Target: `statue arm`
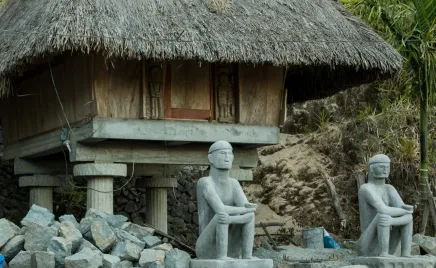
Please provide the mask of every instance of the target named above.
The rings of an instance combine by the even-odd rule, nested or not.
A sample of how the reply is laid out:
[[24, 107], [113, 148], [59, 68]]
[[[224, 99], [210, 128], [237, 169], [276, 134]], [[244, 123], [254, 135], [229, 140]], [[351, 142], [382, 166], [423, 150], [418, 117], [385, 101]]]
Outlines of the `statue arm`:
[[381, 198], [372, 194], [370, 191], [366, 191], [365, 198], [368, 203], [377, 210], [378, 213], [393, 216], [395, 217], [402, 216], [409, 213], [405, 210], [406, 209], [396, 207], [392, 207], [385, 205]]
[[209, 185], [208, 184], [205, 188], [204, 193], [203, 193], [205, 198], [216, 214], [222, 213], [223, 212], [232, 215], [245, 214], [250, 212], [254, 212], [255, 210], [243, 207], [239, 207], [229, 206], [224, 205], [220, 198], [214, 189]]

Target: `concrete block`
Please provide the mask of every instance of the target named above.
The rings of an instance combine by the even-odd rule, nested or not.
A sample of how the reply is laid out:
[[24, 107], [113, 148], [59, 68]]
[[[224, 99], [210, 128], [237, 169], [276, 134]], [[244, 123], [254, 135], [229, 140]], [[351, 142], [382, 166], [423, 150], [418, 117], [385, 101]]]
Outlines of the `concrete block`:
[[59, 187], [63, 185], [63, 180], [61, 177], [48, 175], [35, 175], [33, 176], [23, 176], [19, 178], [19, 187]]
[[86, 164], [79, 164], [75, 165], [73, 169], [73, 173], [75, 177], [127, 177], [127, 164], [101, 163], [88, 163]]
[[273, 259], [239, 259], [223, 260], [201, 259], [193, 259], [190, 263], [190, 268], [205, 268], [203, 267], [212, 268], [273, 268]]
[[434, 264], [430, 258], [420, 258], [416, 257], [410, 258], [397, 257], [393, 258], [375, 257], [363, 257], [350, 260], [352, 264], [357, 265], [365, 265], [371, 268], [401, 268], [405, 267], [412, 268], [433, 268]]

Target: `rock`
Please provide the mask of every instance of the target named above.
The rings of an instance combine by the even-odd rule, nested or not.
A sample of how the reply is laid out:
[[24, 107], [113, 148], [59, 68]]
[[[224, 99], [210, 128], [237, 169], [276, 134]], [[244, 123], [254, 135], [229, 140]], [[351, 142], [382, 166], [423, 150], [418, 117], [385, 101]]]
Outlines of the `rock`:
[[95, 245], [104, 253], [106, 253], [110, 251], [117, 241], [117, 239], [114, 233], [107, 223], [104, 219], [97, 219], [92, 223], [91, 228], [91, 234]]
[[120, 262], [120, 258], [119, 257], [107, 254], [104, 254], [103, 257], [103, 268], [117, 268], [121, 267], [119, 266]]
[[158, 245], [152, 248], [153, 249], [158, 250], [162, 250], [166, 252], [172, 250], [173, 248], [171, 244], [167, 243], [163, 243], [163, 244]]
[[88, 248], [94, 251], [96, 251], [100, 252], [100, 250], [90, 242], [86, 240], [82, 240], [82, 242], [78, 249], [74, 252], [73, 250], [73, 253], [76, 253], [81, 251], [86, 248]]
[[50, 229], [51, 228], [57, 233], [59, 232], [60, 224], [58, 221], [54, 221], [53, 224], [50, 225]]
[[97, 211], [94, 209], [89, 209], [86, 214], [84, 218], [90, 218], [94, 219], [101, 218], [105, 220], [111, 227], [116, 228], [121, 228], [124, 223], [128, 220], [128, 218], [122, 215], [115, 215], [109, 214], [102, 212]]
[[125, 206], [124, 210], [128, 213], [133, 213], [137, 211], [138, 211], [139, 208], [138, 207], [136, 203], [132, 201], [129, 201]]
[[190, 214], [191, 214], [196, 211], [197, 211], [197, 207], [193, 201], [189, 201], [188, 206], [188, 210]]
[[147, 267], [150, 268], [164, 268], [163, 264], [161, 262], [157, 261], [153, 262]]
[[151, 236], [154, 234], [154, 230], [153, 228], [145, 227], [132, 223], [127, 222], [126, 224], [125, 222], [121, 228], [129, 233], [143, 241], [145, 237]]
[[23, 226], [20, 230], [19, 235], [25, 235], [26, 232], [28, 228], [25, 226]]
[[177, 249], [173, 249], [165, 253], [165, 268], [189, 268], [190, 262], [191, 259], [189, 254], [184, 251]]
[[143, 249], [128, 240], [124, 241], [126, 242], [118, 242], [112, 250], [111, 255], [118, 256], [120, 259], [132, 261], [138, 261], [142, 250]]
[[165, 263], [165, 252], [161, 250], [148, 249], [144, 249], [141, 253], [139, 263], [140, 267], [149, 267], [152, 263], [157, 261], [161, 263], [163, 266]]
[[113, 230], [119, 242], [120, 241], [127, 241], [127, 240], [135, 244], [139, 247], [140, 247], [140, 250], [144, 249], [145, 245], [145, 242], [138, 239], [138, 238], [122, 229], [115, 229]]
[[145, 241], [145, 246], [146, 248], [150, 248], [158, 245], [162, 243], [161, 239], [155, 236], [148, 236], [143, 239], [144, 243]]
[[[9, 268], [54, 268], [55, 266], [54, 254], [50, 252], [40, 251], [20, 251], [9, 263]], [[31, 264], [33, 260], [33, 265]]]
[[1, 254], [4, 256], [6, 261], [8, 262], [12, 260], [20, 251], [24, 250], [24, 235], [17, 235], [11, 239], [5, 244], [1, 250]]
[[62, 237], [53, 237], [50, 241], [48, 247], [47, 246], [47, 251], [55, 254], [55, 259], [56, 267], [59, 268], [64, 267], [64, 261], [65, 257], [71, 256], [72, 252], [72, 243], [66, 239]]
[[64, 215], [60, 217], [59, 218], [60, 223], [67, 221], [73, 223], [73, 225], [74, 225], [76, 229], [80, 230], [80, 225], [76, 219], [73, 215]]
[[56, 266], [55, 258], [55, 254], [54, 254], [50, 252], [34, 252], [31, 256], [31, 267], [34, 268], [55, 268]]
[[116, 267], [118, 268], [132, 268], [134, 267], [132, 262], [127, 260], [123, 260], [125, 261], [121, 261], [119, 265], [119, 266]]
[[83, 234], [81, 235], [85, 236], [85, 234], [90, 233], [90, 230], [92, 223], [95, 219], [93, 218], [83, 218], [80, 222], [80, 224], [79, 231]]
[[60, 224], [59, 232], [59, 236], [62, 237], [71, 242], [72, 246], [72, 251], [76, 251], [80, 245], [83, 239], [81, 232], [79, 231], [71, 221], [65, 221]]
[[103, 264], [103, 259], [101, 255], [101, 254], [88, 248], [86, 248], [81, 251], [71, 256], [65, 258], [65, 268], [94, 268], [101, 267]]
[[436, 238], [422, 235], [420, 234], [415, 234], [413, 237], [412, 241], [417, 244], [428, 253], [434, 255], [436, 255]]
[[26, 216], [25, 216], [21, 222], [21, 225], [26, 226], [27, 226], [31, 223], [36, 223], [40, 225], [47, 226], [51, 225], [54, 221], [55, 215], [48, 210], [48, 209], [38, 206], [34, 204], [30, 209]]
[[17, 235], [20, 234], [20, 229], [21, 231], [20, 227], [17, 226], [17, 225], [10, 221], [8, 221], [9, 224], [14, 231], [16, 236]]
[[11, 226], [9, 223], [9, 221], [3, 218], [4, 219], [0, 219], [0, 247], [3, 247], [9, 240], [15, 236], [15, 231]]
[[55, 236], [57, 236], [57, 234], [53, 229], [48, 226], [39, 225], [38, 223], [28, 222], [28, 229], [25, 234], [25, 242], [24, 246], [25, 250], [30, 251], [43, 251], [47, 250], [47, 247], [51, 239]]

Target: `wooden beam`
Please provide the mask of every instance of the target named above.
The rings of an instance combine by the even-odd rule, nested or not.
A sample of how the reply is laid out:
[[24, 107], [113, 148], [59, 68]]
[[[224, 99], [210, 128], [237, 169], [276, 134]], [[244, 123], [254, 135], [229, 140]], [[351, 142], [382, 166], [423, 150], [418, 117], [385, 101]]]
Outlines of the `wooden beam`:
[[[70, 162], [90, 162], [103, 160], [108, 161], [123, 163], [162, 164], [179, 165], [209, 165], [207, 154], [210, 144], [191, 144], [175, 147], [167, 147], [163, 144], [155, 142], [109, 140], [98, 143], [88, 144], [73, 142], [70, 157]], [[233, 165], [246, 168], [253, 168], [257, 166], [258, 158], [256, 149], [242, 149], [235, 146], [234, 151], [235, 158]]]
[[250, 144], [259, 146], [277, 144], [279, 141], [279, 127], [245, 125], [233, 124], [221, 124], [193, 121], [152, 120], [95, 118], [93, 121], [93, 129], [89, 139], [107, 139], [142, 140], [165, 141], [190, 142], [214, 142], [218, 140], [225, 140], [233, 144]]

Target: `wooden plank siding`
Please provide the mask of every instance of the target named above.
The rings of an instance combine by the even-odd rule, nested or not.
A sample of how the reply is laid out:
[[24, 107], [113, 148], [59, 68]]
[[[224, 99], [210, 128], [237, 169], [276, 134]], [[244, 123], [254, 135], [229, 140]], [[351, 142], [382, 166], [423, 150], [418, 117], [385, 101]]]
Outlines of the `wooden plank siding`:
[[279, 121], [279, 117], [281, 102], [281, 93], [283, 85], [284, 73], [284, 68], [269, 66], [254, 67], [250, 65], [240, 64], [239, 67], [239, 109], [238, 113], [239, 123], [251, 125], [265, 125], [276, 126]]

